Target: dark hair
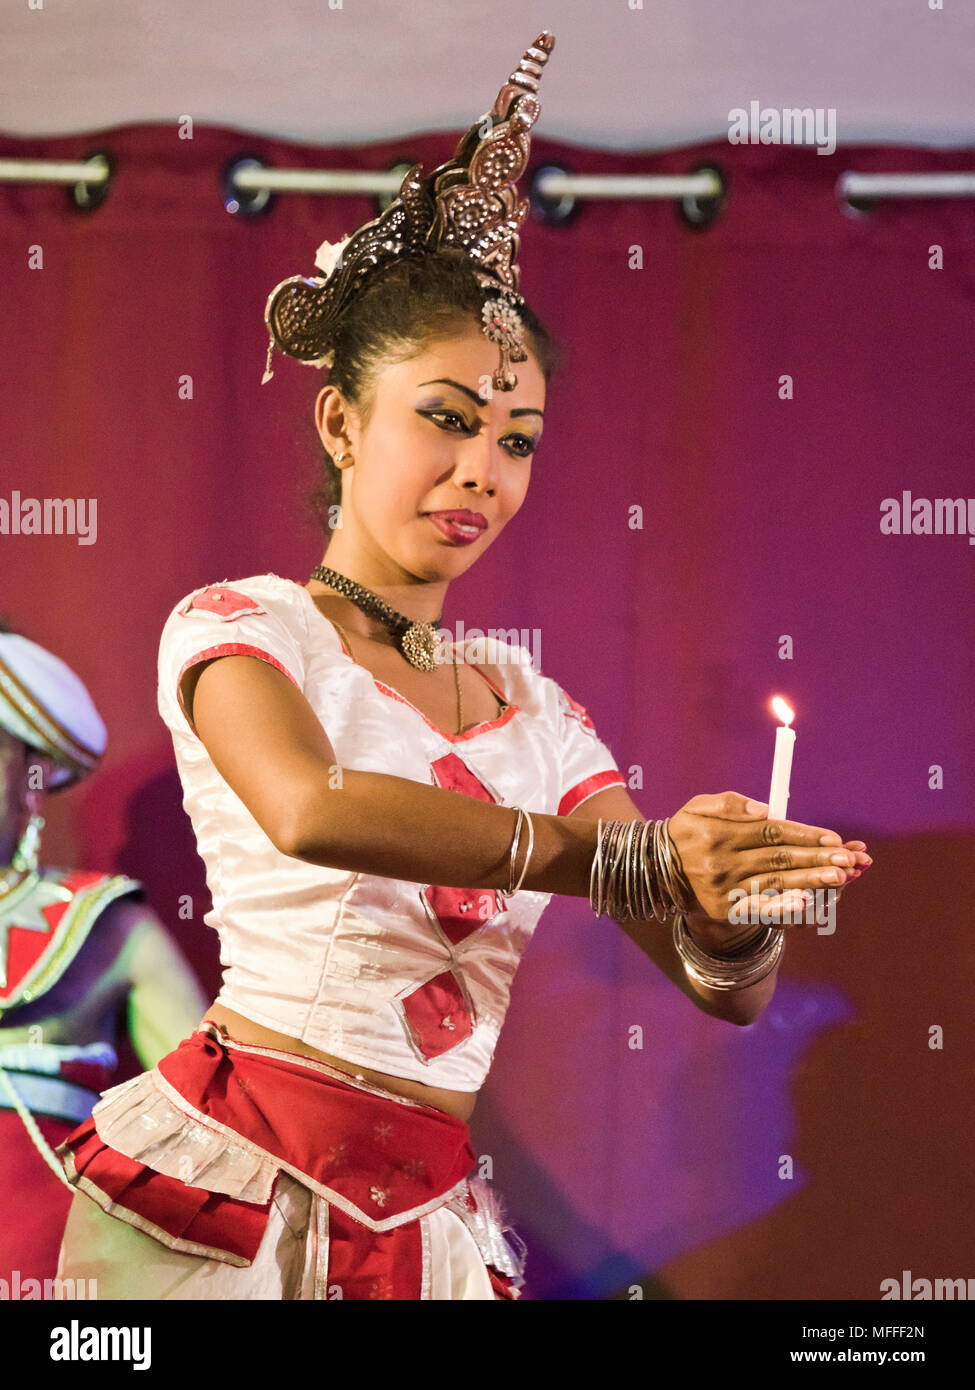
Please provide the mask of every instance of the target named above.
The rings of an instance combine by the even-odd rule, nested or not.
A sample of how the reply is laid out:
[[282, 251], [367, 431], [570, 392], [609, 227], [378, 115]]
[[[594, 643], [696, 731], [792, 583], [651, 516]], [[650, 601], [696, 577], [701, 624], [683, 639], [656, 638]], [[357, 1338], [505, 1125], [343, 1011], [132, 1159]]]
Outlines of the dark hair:
[[[335, 344], [334, 364], [327, 377], [359, 415], [364, 426], [369, 423], [383, 366], [404, 362], [423, 353], [429, 346], [462, 330], [467, 322], [482, 325], [482, 308], [488, 293], [478, 284], [470, 258], [463, 252], [450, 247], [424, 256], [400, 258], [384, 269], [352, 302], [343, 319]], [[562, 360], [562, 348], [526, 303], [518, 311], [526, 328], [527, 346], [537, 360], [547, 385]], [[312, 509], [325, 530], [329, 530], [329, 509], [341, 500], [341, 474], [327, 449], [322, 446], [324, 477], [310, 498]]]

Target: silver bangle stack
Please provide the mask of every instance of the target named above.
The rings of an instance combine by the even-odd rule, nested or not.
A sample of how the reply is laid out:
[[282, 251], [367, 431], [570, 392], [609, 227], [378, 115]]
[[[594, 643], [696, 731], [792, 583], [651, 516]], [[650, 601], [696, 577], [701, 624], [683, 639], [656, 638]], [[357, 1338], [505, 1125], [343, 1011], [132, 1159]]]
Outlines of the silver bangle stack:
[[597, 828], [597, 846], [590, 877], [590, 905], [597, 918], [605, 913], [620, 924], [629, 919], [666, 921], [676, 913], [689, 911], [694, 902], [694, 896], [672, 844], [668, 831], [668, 821], [611, 821], [604, 824], [600, 818]]
[[673, 941], [688, 976], [706, 987], [717, 990], [735, 990], [749, 987], [763, 979], [778, 965], [785, 943], [785, 929], [771, 926], [762, 929], [759, 939], [751, 937], [745, 948], [739, 947], [735, 953], [717, 956], [703, 950], [689, 933], [685, 917], [679, 913], [674, 922]]
[[[534, 836], [533, 825], [530, 814], [522, 808], [516, 806], [517, 816], [515, 828], [512, 840], [509, 876], [509, 885], [507, 890], [498, 888], [497, 892], [503, 897], [510, 898], [519, 890], [524, 879], [532, 853]], [[520, 844], [523, 820], [527, 819], [529, 832], [527, 853], [517, 885], [514, 881], [517, 853]]]
[[[776, 967], [784, 949], [785, 929], [762, 926], [719, 955], [704, 950], [692, 937], [685, 918], [696, 899], [669, 834], [669, 821], [609, 821], [597, 820], [597, 845], [590, 876], [590, 905], [597, 918], [605, 913], [620, 924], [628, 920], [673, 920], [673, 944], [689, 978], [706, 987], [717, 990], [735, 990], [749, 987], [764, 978]], [[516, 806], [517, 815], [511, 848], [508, 888], [496, 890], [502, 898], [511, 898], [522, 886], [533, 849], [534, 831], [530, 814]], [[528, 823], [528, 847], [520, 876], [515, 884], [516, 863], [525, 819]]]
[[685, 917], [696, 900], [667, 830], [669, 821], [607, 822], [605, 829], [600, 818], [597, 829], [597, 846], [590, 877], [590, 905], [597, 918], [604, 912], [620, 924], [630, 919], [666, 921], [673, 917], [673, 943], [688, 976], [706, 987], [723, 991], [745, 988], [764, 978], [777, 965], [784, 948], [785, 930], [770, 926], [751, 933], [720, 956], [704, 950], [692, 937]]

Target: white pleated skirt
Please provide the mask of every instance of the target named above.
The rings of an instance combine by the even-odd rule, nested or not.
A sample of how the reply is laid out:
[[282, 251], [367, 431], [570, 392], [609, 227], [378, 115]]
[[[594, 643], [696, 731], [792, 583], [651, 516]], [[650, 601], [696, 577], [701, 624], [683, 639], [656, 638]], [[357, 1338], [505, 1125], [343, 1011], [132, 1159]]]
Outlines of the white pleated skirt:
[[[279, 1177], [266, 1230], [253, 1262], [245, 1267], [173, 1250], [128, 1222], [107, 1213], [89, 1193], [76, 1191], [68, 1216], [58, 1264], [58, 1279], [88, 1280], [89, 1296], [102, 1300], [341, 1300], [341, 1287], [328, 1281], [328, 1202], [283, 1172]], [[472, 1234], [458, 1215], [445, 1206], [420, 1218], [424, 1266], [421, 1297], [437, 1300], [496, 1300], [487, 1268]], [[378, 1281], [374, 1297], [388, 1297]]]

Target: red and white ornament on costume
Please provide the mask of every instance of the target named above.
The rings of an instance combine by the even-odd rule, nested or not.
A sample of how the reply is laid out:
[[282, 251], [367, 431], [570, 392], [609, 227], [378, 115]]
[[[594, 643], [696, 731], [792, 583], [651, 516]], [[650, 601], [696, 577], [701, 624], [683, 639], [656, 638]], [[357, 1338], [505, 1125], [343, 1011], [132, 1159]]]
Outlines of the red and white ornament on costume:
[[560, 694], [560, 701], [564, 714], [577, 720], [584, 729], [591, 733], [594, 737], [598, 737], [595, 726], [586, 709], [582, 704], [575, 700], [563, 690]]
[[217, 615], [224, 621], [232, 621], [248, 614], [260, 615], [266, 611], [255, 600], [235, 589], [222, 585], [211, 585], [195, 594], [182, 612], [182, 616], [187, 616], [196, 611]]

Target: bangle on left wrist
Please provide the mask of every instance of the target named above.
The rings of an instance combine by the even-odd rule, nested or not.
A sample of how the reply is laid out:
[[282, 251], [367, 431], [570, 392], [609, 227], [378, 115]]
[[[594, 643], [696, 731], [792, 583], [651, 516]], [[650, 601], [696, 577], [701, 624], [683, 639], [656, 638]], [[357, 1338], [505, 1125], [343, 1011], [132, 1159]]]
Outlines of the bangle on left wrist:
[[767, 928], [763, 926], [748, 925], [745, 930], [734, 935], [729, 935], [727, 924], [710, 918], [700, 919], [685, 917], [687, 929], [693, 940], [704, 950], [712, 954], [732, 958], [745, 953], [765, 935]]

